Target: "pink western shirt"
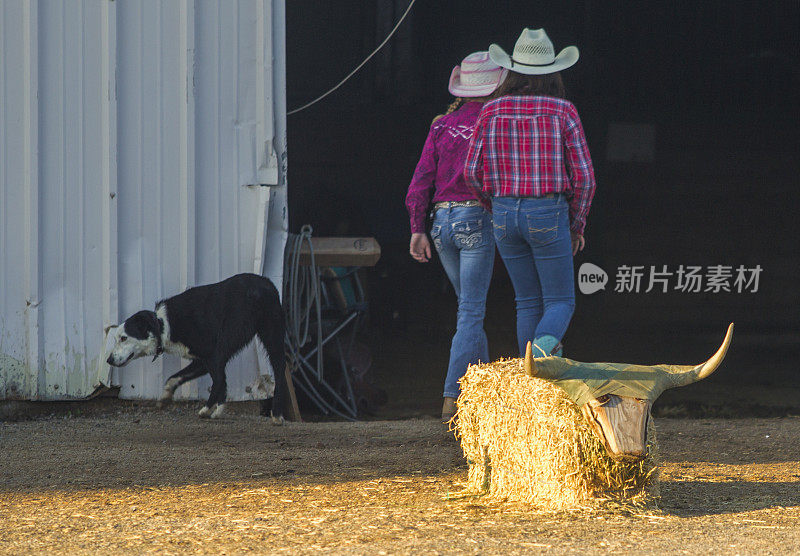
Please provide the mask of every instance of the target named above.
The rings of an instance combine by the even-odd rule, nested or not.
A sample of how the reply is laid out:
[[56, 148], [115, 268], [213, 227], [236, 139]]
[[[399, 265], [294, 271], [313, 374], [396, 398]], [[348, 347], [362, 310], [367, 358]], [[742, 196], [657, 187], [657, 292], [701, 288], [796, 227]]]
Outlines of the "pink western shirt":
[[431, 202], [474, 200], [476, 196], [466, 183], [464, 175], [465, 160], [476, 121], [483, 105], [481, 102], [467, 102], [454, 112], [440, 118], [432, 124], [406, 196], [406, 206], [409, 214], [412, 233], [424, 233], [426, 218]]

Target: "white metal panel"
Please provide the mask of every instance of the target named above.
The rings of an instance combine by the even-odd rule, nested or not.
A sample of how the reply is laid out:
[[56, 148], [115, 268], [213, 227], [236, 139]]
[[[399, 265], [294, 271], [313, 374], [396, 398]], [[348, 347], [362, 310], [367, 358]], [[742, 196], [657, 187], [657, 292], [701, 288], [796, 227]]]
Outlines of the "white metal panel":
[[23, 81], [25, 93], [25, 100], [23, 109], [24, 119], [24, 151], [23, 156], [25, 200], [24, 205], [24, 259], [25, 269], [24, 290], [27, 369], [24, 390], [27, 396], [38, 396], [42, 364], [41, 351], [42, 336], [39, 324], [40, 289], [39, 222], [40, 203], [39, 198], [39, 121], [38, 108], [39, 88], [38, 67], [39, 63], [38, 5], [31, 3], [25, 5], [23, 21], [25, 53], [23, 57]]
[[[9, 2], [0, 4], [3, 62], [0, 77], [0, 397], [79, 398], [92, 393], [99, 380], [121, 386], [121, 397], [156, 398], [166, 377], [180, 368], [177, 357], [141, 361], [110, 374], [102, 362], [103, 329], [194, 284], [209, 283], [252, 268], [263, 251], [263, 267], [279, 288], [286, 237], [285, 170], [279, 186], [264, 197], [262, 186], [252, 184], [278, 183], [278, 154], [285, 160], [283, 1]], [[229, 399], [258, 398], [256, 352], [251, 347], [229, 366]], [[178, 397], [205, 396], [207, 384], [196, 382], [177, 391]], [[274, 6], [281, 15], [278, 22], [272, 16]]]
[[[0, 398], [29, 398], [36, 388], [27, 369], [27, 321], [28, 307], [26, 303], [28, 262], [25, 249], [30, 239], [26, 205], [30, 189], [36, 187], [35, 177], [27, 173], [28, 143], [35, 138], [28, 119], [32, 96], [30, 75], [26, 71], [26, 63], [36, 58], [35, 27], [31, 38], [31, 7], [22, 3], [11, 3], [0, 10], [0, 49], [3, 61], [0, 71], [0, 182], [0, 367]], [[35, 217], [35, 211], [30, 211], [31, 217]]]
[[[179, 31], [183, 26], [179, 3], [175, 2], [120, 2], [117, 9], [118, 185], [118, 252], [119, 316], [121, 320], [142, 309], [152, 309], [157, 300], [183, 290], [187, 284], [181, 284], [181, 275], [185, 267], [180, 260], [182, 240], [181, 215], [192, 207], [181, 206], [181, 146], [184, 140], [180, 126], [182, 106], [185, 102], [185, 75], [180, 75], [181, 61]], [[147, 359], [134, 362], [114, 373], [124, 397], [141, 398], [153, 397], [161, 390], [162, 378], [178, 369], [179, 359], [169, 356], [152, 363]]]
[[39, 2], [38, 7], [38, 112], [39, 125], [38, 250], [40, 297], [38, 324], [41, 331], [38, 398], [53, 399], [85, 397], [93, 392], [99, 360], [102, 354], [102, 237], [102, 204], [99, 196], [102, 180], [102, 110], [103, 98], [101, 42], [102, 12], [87, 2], [65, 3]]

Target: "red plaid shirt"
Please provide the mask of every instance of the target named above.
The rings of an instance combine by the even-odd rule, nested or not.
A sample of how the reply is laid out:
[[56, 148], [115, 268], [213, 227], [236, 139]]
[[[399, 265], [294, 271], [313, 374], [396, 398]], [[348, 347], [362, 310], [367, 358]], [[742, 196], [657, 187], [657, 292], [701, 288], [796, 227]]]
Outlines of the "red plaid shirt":
[[489, 201], [493, 195], [518, 197], [541, 196], [551, 193], [564, 193], [569, 201], [571, 231], [583, 234], [595, 187], [594, 173], [582, 126], [576, 109], [571, 102], [558, 98], [542, 96], [505, 96], [485, 104], [478, 119], [468, 152], [465, 173], [466, 180], [480, 198]]

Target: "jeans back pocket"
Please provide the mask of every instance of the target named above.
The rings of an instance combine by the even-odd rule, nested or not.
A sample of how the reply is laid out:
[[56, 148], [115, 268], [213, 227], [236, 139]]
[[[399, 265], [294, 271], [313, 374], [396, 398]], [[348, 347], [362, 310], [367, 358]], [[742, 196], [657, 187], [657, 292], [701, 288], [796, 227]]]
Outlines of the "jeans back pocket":
[[500, 211], [495, 208], [492, 214], [492, 222], [494, 237], [496, 241], [503, 240], [507, 235], [507, 220], [505, 211]]
[[454, 222], [452, 225], [453, 241], [456, 246], [462, 249], [473, 249], [484, 246], [486, 242], [484, 236], [485, 231], [482, 219], [469, 219]]
[[529, 213], [527, 216], [528, 232], [528, 236], [531, 241], [537, 244], [543, 245], [555, 241], [558, 237], [558, 228], [560, 211], [551, 211], [540, 213]]

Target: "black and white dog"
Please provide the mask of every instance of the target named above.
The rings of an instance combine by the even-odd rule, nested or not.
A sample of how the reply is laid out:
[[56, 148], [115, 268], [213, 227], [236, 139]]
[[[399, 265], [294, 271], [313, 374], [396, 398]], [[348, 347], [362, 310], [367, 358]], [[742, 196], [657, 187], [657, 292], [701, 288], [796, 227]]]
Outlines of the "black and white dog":
[[133, 315], [116, 329], [114, 346], [107, 360], [110, 365], [121, 367], [138, 357], [153, 356], [153, 361], [163, 352], [175, 354], [193, 361], [167, 380], [159, 403], [171, 401], [176, 389], [183, 383], [210, 372], [212, 384], [209, 399], [199, 413], [200, 417], [218, 418], [224, 411], [227, 393], [225, 369], [227, 362], [257, 336], [267, 352], [275, 374], [275, 390], [272, 407], [272, 420], [283, 421], [284, 396], [287, 389], [284, 371], [285, 362], [284, 341], [284, 315], [277, 290], [269, 279], [253, 274], [238, 274], [218, 283], [190, 288], [182, 293], [158, 302], [154, 311], [143, 310]]

